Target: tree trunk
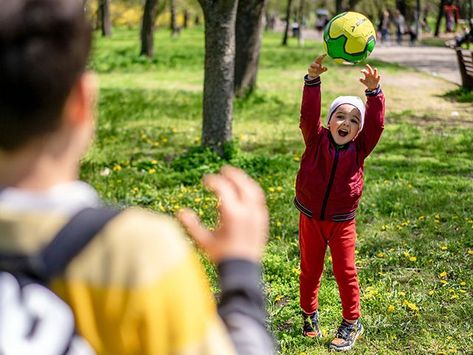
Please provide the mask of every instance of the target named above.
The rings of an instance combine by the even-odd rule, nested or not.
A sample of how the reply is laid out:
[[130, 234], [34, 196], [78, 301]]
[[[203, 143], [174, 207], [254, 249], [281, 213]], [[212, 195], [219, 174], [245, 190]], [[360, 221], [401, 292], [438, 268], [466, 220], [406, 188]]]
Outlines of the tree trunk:
[[188, 28], [189, 17], [189, 13], [187, 9], [185, 9], [183, 13], [183, 28]]
[[336, 0], [336, 14], [338, 14], [342, 12], [343, 12], [343, 0]]
[[99, 5], [99, 10], [100, 26], [102, 34], [102, 36], [106, 37], [110, 37], [112, 34], [112, 29], [110, 11], [110, 0], [100, 0]]
[[179, 30], [177, 25], [176, 14], [175, 0], [170, 0], [170, 13], [171, 17], [170, 22], [170, 28], [172, 36], [174, 37], [179, 35]]
[[438, 37], [440, 29], [441, 22], [443, 15], [443, 9], [445, 2], [445, 0], [441, 0], [439, 3], [439, 7], [437, 20], [434, 35], [436, 37]]
[[304, 20], [305, 4], [305, 0], [299, 0], [299, 7], [297, 17], [297, 21], [299, 25], [299, 30], [297, 34], [298, 42], [299, 46], [303, 46], [304, 44], [304, 40], [302, 34]]
[[140, 55], [146, 56], [150, 58], [154, 56], [154, 28], [158, 5], [158, 0], [146, 0], [144, 6], [142, 22], [141, 33], [141, 48]]
[[238, 2], [235, 32], [235, 43], [236, 47], [235, 62], [235, 73], [234, 82], [235, 94], [240, 97], [251, 91], [255, 88], [257, 75], [263, 23], [263, 11], [265, 6], [266, 0], [253, 0], [241, 1]]
[[404, 17], [407, 17], [407, 5], [405, 0], [397, 0], [397, 7], [401, 13]]
[[355, 9], [356, 5], [361, 1], [359, 0], [349, 0], [349, 10], [351, 11], [355, 11]]
[[289, 28], [291, 20], [292, 10], [292, 1], [294, 0], [287, 0], [286, 17], [286, 23], [283, 38], [282, 45], [286, 47], [287, 43]]
[[232, 119], [234, 84], [235, 40], [235, 21], [237, 6], [237, 0], [198, 0], [204, 12], [205, 32], [205, 67], [204, 78], [203, 111], [202, 145], [213, 148], [220, 155], [224, 154], [224, 145], [232, 139]]

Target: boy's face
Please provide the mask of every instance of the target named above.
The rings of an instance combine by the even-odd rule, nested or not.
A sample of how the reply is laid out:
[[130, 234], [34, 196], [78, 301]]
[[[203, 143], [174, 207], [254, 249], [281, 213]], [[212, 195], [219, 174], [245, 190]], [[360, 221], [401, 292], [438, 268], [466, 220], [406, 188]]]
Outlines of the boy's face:
[[337, 145], [342, 145], [347, 143], [351, 141], [355, 138], [358, 133], [360, 126], [361, 118], [361, 114], [359, 110], [352, 105], [348, 104], [342, 104], [335, 110], [329, 122], [328, 127], [334, 140]]

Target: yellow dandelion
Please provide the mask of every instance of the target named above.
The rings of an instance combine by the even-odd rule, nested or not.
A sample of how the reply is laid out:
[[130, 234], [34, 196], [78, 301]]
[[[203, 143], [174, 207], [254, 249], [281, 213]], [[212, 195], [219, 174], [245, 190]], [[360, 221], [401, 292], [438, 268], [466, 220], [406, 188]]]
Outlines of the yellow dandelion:
[[442, 279], [441, 281], [440, 279], [440, 283], [442, 283], [444, 285], [448, 283], [447, 281]]
[[418, 217], [418, 220], [421, 221], [425, 220], [425, 216], [423, 215], [422, 215]]
[[428, 295], [432, 296], [435, 292], [434, 290], [430, 290], [428, 293]]
[[269, 187], [268, 190], [270, 192], [275, 192], [275, 188], [273, 187]]
[[448, 272], [444, 271], [440, 273], [439, 276], [441, 278], [446, 278], [447, 277], [447, 273]]
[[277, 295], [275, 298], [275, 300], [276, 302], [282, 299], [283, 298], [285, 297], [282, 295]]
[[281, 186], [277, 186], [279, 187], [276, 187], [276, 191], [281, 192], [283, 190]]
[[419, 312], [419, 309], [417, 305], [415, 303], [409, 302], [406, 300], [404, 300], [403, 305], [405, 305], [409, 310], [417, 312], [418, 310]]
[[395, 311], [395, 307], [393, 305], [389, 305], [387, 309], [388, 312], [391, 313]]
[[464, 294], [468, 291], [462, 289], [459, 290], [460, 293]]
[[408, 251], [404, 251], [403, 254], [405, 257], [409, 257], [410, 255]]
[[300, 161], [300, 157], [299, 156], [295, 156], [294, 155], [293, 160], [297, 162]]
[[301, 271], [299, 269], [295, 268], [294, 267], [292, 271], [296, 274], [299, 275], [300, 275]]
[[200, 197], [196, 197], [194, 200], [195, 203], [197, 203], [201, 202], [202, 199]]
[[400, 297], [405, 297], [406, 295], [406, 293], [402, 291], [400, 291], [399, 294]]
[[450, 298], [452, 300], [457, 299], [460, 297], [456, 294], [453, 294]]
[[446, 250], [449, 248], [445, 245], [441, 245], [440, 248], [442, 250]]
[[473, 249], [469, 249], [468, 252], [469, 255], [473, 255]]
[[376, 255], [377, 257], [382, 258], [386, 255], [382, 252], [378, 252]]
[[459, 284], [462, 286], [465, 286], [466, 284], [466, 282], [465, 281], [461, 281]]
[[415, 256], [411, 256], [409, 259], [409, 261], [414, 262], [418, 261], [417, 260], [417, 257]]
[[158, 163], [157, 160], [152, 160], [151, 163], [152, 165], [156, 165]]
[[277, 227], [281, 227], [282, 225], [283, 224], [279, 221], [276, 221], [276, 225]]
[[122, 168], [119, 164], [116, 164], [115, 166], [114, 164], [113, 171], [121, 171], [122, 169]]
[[148, 173], [151, 174], [155, 174], [156, 173], [156, 169], [152, 168], [148, 170]]

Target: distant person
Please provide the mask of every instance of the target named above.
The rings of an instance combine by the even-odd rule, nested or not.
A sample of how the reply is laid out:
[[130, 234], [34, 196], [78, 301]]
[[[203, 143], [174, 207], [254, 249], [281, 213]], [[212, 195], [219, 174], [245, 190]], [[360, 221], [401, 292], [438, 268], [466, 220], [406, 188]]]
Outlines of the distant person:
[[390, 15], [388, 10], [384, 10], [381, 15], [380, 18], [378, 29], [379, 30], [381, 43], [385, 43], [389, 41], [389, 37]]
[[300, 281], [300, 303], [303, 319], [303, 335], [310, 337], [323, 337], [319, 325], [320, 320], [318, 296], [327, 246], [331, 251], [333, 270], [339, 290], [343, 310], [342, 314], [343, 318], [334, 338], [329, 345], [331, 349], [343, 351], [351, 349], [359, 335], [363, 332], [363, 326], [360, 320], [360, 295], [355, 260], [356, 226], [355, 218], [363, 188], [364, 161], [374, 148], [381, 136], [384, 126], [384, 96], [379, 86], [380, 78], [377, 70], [368, 65], [362, 71], [361, 83], [366, 86], [367, 105], [357, 96], [340, 96], [333, 101], [328, 111], [327, 128], [323, 127], [321, 121], [321, 82], [320, 75], [328, 69], [323, 66], [324, 54], [313, 61], [309, 66], [304, 85], [301, 110], [300, 126], [305, 144], [305, 148], [296, 181], [296, 196], [294, 202], [300, 213], [299, 227], [300, 263], [301, 268]]
[[[241, 170], [225, 166], [220, 173], [205, 177], [205, 184], [219, 199], [220, 225], [212, 232], [202, 227], [194, 212], [184, 211], [178, 217], [189, 233], [217, 265], [221, 288], [219, 314], [203, 268], [180, 227], [169, 217], [138, 208], [126, 209], [108, 223], [85, 248], [49, 286], [74, 312], [78, 332], [98, 354], [273, 354], [272, 340], [266, 329], [263, 297], [260, 285], [260, 261], [268, 231], [268, 214], [262, 189]], [[91, 28], [86, 20], [82, 0], [0, 0], [0, 254], [31, 254], [44, 247], [72, 216], [87, 207], [96, 207], [102, 204], [95, 189], [78, 179], [81, 158], [87, 150], [93, 136], [95, 123], [93, 116], [98, 84], [95, 76], [86, 70], [91, 43]], [[25, 342], [51, 345], [57, 337], [73, 331], [74, 324], [61, 324], [55, 314], [42, 314], [54, 327], [48, 331], [40, 319], [32, 325]], [[17, 348], [4, 349], [6, 342], [0, 342], [0, 353], [17, 354]], [[29, 353], [42, 354], [52, 353], [43, 347]], [[13, 319], [18, 321], [28, 319], [30, 315]], [[8, 339], [10, 344], [19, 339]]]
[[393, 21], [395, 25], [396, 31], [396, 41], [398, 45], [402, 45], [402, 38], [404, 34], [406, 31], [406, 25], [404, 16], [401, 13], [398, 9], [396, 9], [395, 14]]

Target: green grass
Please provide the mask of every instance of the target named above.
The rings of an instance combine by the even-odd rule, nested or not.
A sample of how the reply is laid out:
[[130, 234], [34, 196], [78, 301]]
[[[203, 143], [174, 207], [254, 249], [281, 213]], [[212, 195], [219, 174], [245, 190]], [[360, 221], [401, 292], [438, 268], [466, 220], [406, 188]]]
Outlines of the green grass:
[[[299, 255], [297, 237], [298, 213], [292, 205], [295, 178], [303, 145], [298, 125], [302, 78], [309, 63], [322, 49], [321, 44], [307, 41], [303, 49], [292, 42], [288, 48], [280, 47], [280, 34], [265, 34], [257, 90], [253, 95], [236, 101], [234, 107], [234, 152], [226, 161], [199, 146], [201, 129], [203, 64], [204, 45], [202, 31], [197, 29], [183, 31], [180, 39], [172, 40], [168, 32], [159, 31], [156, 36], [156, 59], [149, 60], [138, 57], [138, 31], [116, 29], [112, 39], [97, 39], [91, 67], [98, 71], [101, 79], [101, 98], [99, 106], [98, 139], [82, 164], [81, 177], [97, 188], [103, 198], [125, 206], [137, 204], [170, 215], [183, 206], [193, 207], [210, 226], [215, 223], [215, 200], [201, 188], [200, 180], [203, 174], [216, 171], [224, 164], [229, 163], [243, 168], [261, 184], [266, 192], [271, 216], [271, 234], [263, 262], [269, 324], [277, 339], [282, 355], [328, 353], [327, 345], [341, 318], [338, 290], [327, 257], [320, 295], [322, 330], [326, 336], [321, 342], [302, 338], [298, 304]], [[412, 119], [407, 119], [402, 107], [388, 107], [385, 133], [375, 151], [365, 164], [365, 188], [357, 219], [358, 239], [357, 253], [365, 334], [352, 353], [371, 354], [471, 353], [473, 301], [473, 254], [473, 136], [471, 128], [429, 124], [413, 125], [413, 120], [423, 116], [421, 111]], [[363, 89], [357, 81], [360, 67], [339, 66], [327, 59], [329, 70], [323, 77], [323, 115], [331, 99], [342, 94], [363, 94]], [[406, 70], [396, 65], [371, 60], [383, 73], [399, 73]], [[215, 271], [206, 261], [205, 265], [215, 289]], [[435, 99], [446, 100], [470, 94], [457, 92]]]

